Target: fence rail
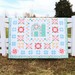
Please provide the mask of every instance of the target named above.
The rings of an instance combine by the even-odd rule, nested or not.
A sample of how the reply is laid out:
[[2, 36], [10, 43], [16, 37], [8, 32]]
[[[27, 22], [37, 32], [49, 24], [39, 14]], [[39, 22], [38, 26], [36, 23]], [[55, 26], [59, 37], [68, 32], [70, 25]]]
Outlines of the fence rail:
[[[8, 24], [9, 22], [8, 18], [0, 18], [0, 34], [1, 34], [0, 38], [1, 36], [0, 41], [0, 54], [2, 54], [2, 56], [6, 56], [8, 52], [8, 38], [6, 38], [6, 33], [5, 28], [8, 28]], [[68, 53], [73, 54], [73, 56], [75, 56], [75, 52], [72, 50], [72, 46], [73, 48], [72, 43], [73, 42], [71, 38], [68, 38]], [[72, 28], [73, 23], [72, 18], [67, 18], [67, 20], [68, 28]], [[73, 17], [74, 18], [75, 20], [75, 17]], [[74, 53], [72, 53], [73, 51]], [[72, 35], [73, 35], [73, 34], [72, 33]]]

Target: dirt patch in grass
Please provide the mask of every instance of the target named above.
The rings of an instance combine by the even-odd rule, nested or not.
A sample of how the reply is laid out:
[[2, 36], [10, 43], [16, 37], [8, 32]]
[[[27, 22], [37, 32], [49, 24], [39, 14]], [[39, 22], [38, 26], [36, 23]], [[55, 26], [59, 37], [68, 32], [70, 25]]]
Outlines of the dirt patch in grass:
[[62, 59], [58, 60], [60, 59], [56, 60], [52, 59], [45, 60], [41, 60], [37, 59], [33, 60], [29, 59], [30, 60], [15, 60], [9, 59], [6, 57], [2, 57], [0, 54], [0, 75], [75, 75], [75, 57], [71, 57], [67, 59]]

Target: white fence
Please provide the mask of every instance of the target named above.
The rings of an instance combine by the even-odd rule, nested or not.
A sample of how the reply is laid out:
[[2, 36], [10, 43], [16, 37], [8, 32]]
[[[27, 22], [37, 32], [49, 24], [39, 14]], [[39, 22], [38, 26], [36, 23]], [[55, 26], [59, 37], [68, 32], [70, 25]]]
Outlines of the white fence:
[[1, 34], [0, 43], [0, 54], [1, 52], [2, 56], [6, 56], [7, 54], [8, 49], [7, 51], [8, 44], [8, 38], [6, 38], [6, 28], [8, 28], [8, 21], [9, 23], [8, 18], [0, 18], [0, 36]]
[[[8, 28], [9, 20], [8, 18], [0, 18], [0, 32], [1, 36], [0, 41], [0, 54], [2, 54], [2, 56], [6, 56], [8, 52], [8, 38], [6, 38], [6, 30], [4, 29]], [[73, 29], [72, 30], [72, 37], [70, 38], [68, 38], [68, 53], [69, 53], [73, 56], [75, 56], [75, 49], [74, 51], [75, 47], [75, 43], [74, 41], [75, 35], [74, 34], [75, 28], [75, 24], [74, 26], [75, 22], [74, 19], [75, 21], [75, 16], [71, 17], [73, 18], [67, 18], [68, 29], [69, 28]]]

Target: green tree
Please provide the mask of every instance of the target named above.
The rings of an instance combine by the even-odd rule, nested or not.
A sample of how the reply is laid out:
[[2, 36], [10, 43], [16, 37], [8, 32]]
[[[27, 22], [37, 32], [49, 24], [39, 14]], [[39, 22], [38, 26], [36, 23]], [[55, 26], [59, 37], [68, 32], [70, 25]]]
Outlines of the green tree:
[[61, 0], [58, 2], [56, 2], [55, 7], [56, 5], [55, 9], [56, 13], [55, 17], [71, 17], [73, 14], [72, 10], [72, 6], [69, 1], [70, 0]]

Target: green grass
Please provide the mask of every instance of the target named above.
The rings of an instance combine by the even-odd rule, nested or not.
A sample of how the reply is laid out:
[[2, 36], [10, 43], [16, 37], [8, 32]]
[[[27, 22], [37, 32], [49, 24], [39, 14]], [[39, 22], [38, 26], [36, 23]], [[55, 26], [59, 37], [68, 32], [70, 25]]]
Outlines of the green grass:
[[71, 38], [71, 28], [68, 28], [68, 37]]
[[9, 35], [9, 31], [7, 27], [6, 29], [6, 37], [7, 39]]
[[68, 34], [68, 37], [71, 38], [71, 34]]

